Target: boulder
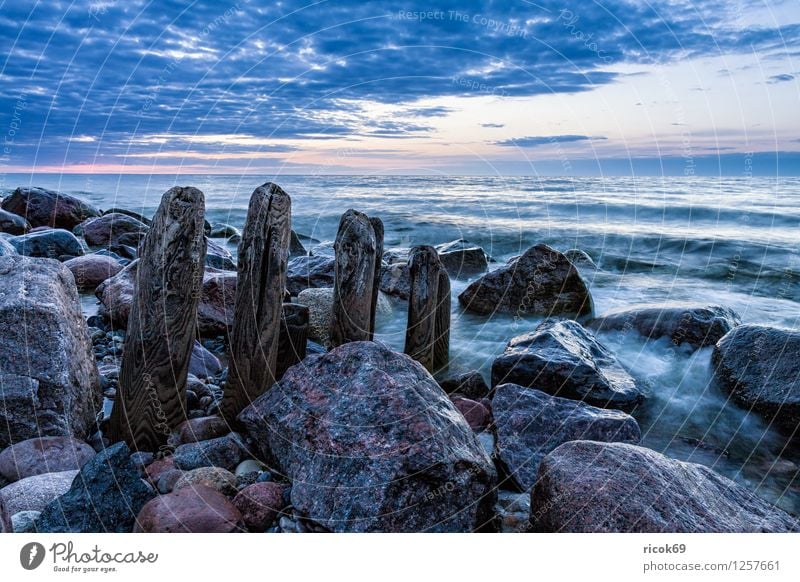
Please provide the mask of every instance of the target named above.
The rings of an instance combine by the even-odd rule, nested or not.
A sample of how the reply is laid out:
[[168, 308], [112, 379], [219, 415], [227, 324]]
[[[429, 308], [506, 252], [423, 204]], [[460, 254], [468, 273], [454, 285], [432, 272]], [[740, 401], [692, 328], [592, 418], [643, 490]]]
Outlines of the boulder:
[[222, 223], [218, 223], [216, 224], [212, 224], [210, 233], [208, 238], [228, 238], [232, 236], [241, 236], [241, 232], [236, 228], [230, 225]]
[[41, 511], [51, 502], [69, 490], [74, 479], [78, 472], [77, 470], [42, 474], [25, 478], [8, 485], [0, 490], [0, 505], [4, 505], [9, 516], [22, 511]]
[[231, 253], [227, 249], [208, 239], [206, 240], [207, 248], [205, 258], [205, 265], [217, 269], [229, 271], [237, 271], [237, 265], [233, 258]]
[[541, 461], [537, 483], [531, 494], [531, 520], [536, 530], [548, 532], [625, 532], [664, 533], [779, 532], [800, 531], [800, 525], [796, 519], [758, 497], [749, 490], [701, 465], [674, 460], [649, 449], [628, 444], [585, 441], [572, 441], [559, 446]]
[[296, 232], [293, 229], [290, 234], [290, 257], [304, 256], [309, 254], [300, 240]]
[[589, 327], [597, 331], [627, 331], [632, 329], [648, 339], [667, 338], [676, 345], [687, 344], [694, 348], [699, 348], [713, 345], [732, 329], [742, 322], [738, 314], [729, 308], [716, 305], [699, 306], [673, 305], [662, 307], [644, 307], [611, 312], [594, 319], [589, 323]]
[[570, 249], [564, 252], [564, 256], [575, 266], [581, 268], [597, 269], [597, 266], [592, 258], [584, 251], [580, 249]]
[[178, 437], [177, 444], [181, 444], [192, 443], [222, 437], [231, 432], [231, 428], [225, 420], [218, 416], [207, 416], [187, 420], [180, 424], [176, 432]]
[[200, 485], [175, 490], [171, 493], [157, 497], [146, 504], [137, 517], [134, 532], [165, 533], [230, 533], [240, 530], [241, 513], [227, 498], [213, 489]]
[[394, 263], [389, 265], [383, 265], [381, 271], [380, 290], [388, 295], [394, 296], [404, 300], [408, 300], [410, 293], [410, 276], [407, 263]]
[[[297, 303], [307, 306], [309, 314], [308, 338], [325, 346], [330, 345], [330, 330], [332, 317], [333, 295], [333, 288], [325, 287], [323, 288], [313, 288], [305, 289], [298, 294]], [[380, 292], [377, 300], [376, 313], [379, 317], [392, 314], [392, 307], [390, 301]]]
[[758, 413], [790, 433], [800, 430], [800, 363], [797, 358], [800, 353], [800, 332], [777, 328], [753, 325], [740, 325], [727, 334], [714, 347], [712, 357], [716, 377], [721, 385], [740, 406]]
[[86, 443], [70, 437], [60, 437], [39, 437], [23, 441], [12, 445], [0, 452], [0, 474], [10, 482], [36, 475], [80, 469], [90, 459], [96, 455], [94, 449]]
[[112, 323], [114, 327], [123, 329], [127, 327], [127, 323], [134, 296], [134, 283], [139, 261], [133, 261], [113, 276], [107, 279], [97, 286], [95, 293], [100, 302], [98, 313], [106, 320]]
[[440, 382], [440, 386], [449, 394], [460, 394], [469, 399], [476, 400], [490, 396], [490, 391], [482, 375], [477, 371], [472, 371], [452, 376]]
[[0, 257], [0, 333], [4, 346], [0, 352], [0, 418], [0, 448], [35, 437], [44, 436], [76, 436], [83, 439], [92, 429], [96, 415], [102, 406], [99, 377], [73, 277], [66, 267], [56, 261], [15, 256]]
[[207, 269], [204, 277], [197, 314], [197, 324], [201, 335], [211, 337], [228, 334], [233, 327], [237, 276], [235, 272], [221, 271], [211, 271]]
[[220, 493], [229, 497], [233, 497], [237, 492], [235, 475], [226, 469], [219, 467], [206, 466], [200, 467], [184, 473], [175, 483], [173, 489], [175, 491], [185, 487], [192, 488], [203, 486], [213, 489]]
[[7, 233], [13, 235], [25, 235], [31, 228], [30, 223], [23, 217], [5, 210], [0, 209], [0, 232]]
[[299, 256], [289, 260], [288, 264], [287, 279], [287, 287], [292, 296], [296, 296], [303, 290], [307, 288], [332, 287], [334, 283], [334, 258], [325, 256]]
[[79, 240], [70, 231], [59, 229], [48, 229], [50, 230], [39, 231], [11, 238], [9, 241], [19, 254], [32, 257], [58, 259], [63, 256], [77, 257], [84, 255], [84, 249]]
[[130, 532], [137, 515], [144, 505], [155, 496], [155, 491], [141, 479], [139, 470], [130, 457], [130, 451], [125, 443], [119, 442], [103, 450], [85, 464], [67, 492], [47, 505], [35, 523], [37, 531], [53, 533]]
[[195, 340], [190, 357], [189, 369], [189, 373], [199, 378], [205, 378], [216, 375], [222, 371], [222, 366], [218, 358], [208, 350], [199, 342]]
[[35, 511], [24, 511], [14, 514], [11, 518], [13, 533], [36, 533], [35, 523], [41, 512]]
[[242, 489], [233, 500], [233, 504], [241, 512], [245, 526], [252, 532], [263, 532], [279, 517], [281, 510], [285, 507], [284, 494], [286, 486], [273, 482], [257, 482]]
[[533, 332], [512, 338], [504, 351], [492, 364], [492, 386], [509, 383], [536, 388], [552, 395], [581, 400], [596, 406], [611, 408], [632, 409], [645, 400], [646, 393], [605, 347], [596, 340], [592, 334], [575, 321], [549, 319], [541, 323]]
[[1, 209], [26, 218], [32, 227], [46, 226], [71, 230], [79, 224], [89, 218], [100, 216], [100, 211], [94, 206], [82, 199], [62, 193], [38, 187], [27, 187], [16, 189], [11, 195], [3, 200]]
[[334, 241], [329, 241], [321, 242], [317, 241], [317, 245], [316, 243], [309, 251], [309, 255], [319, 257], [335, 258], [335, 254]]
[[73, 231], [77, 234], [82, 235], [88, 245], [96, 247], [106, 247], [123, 244], [137, 248], [140, 241], [150, 228], [144, 223], [128, 215], [120, 213], [109, 213], [96, 218], [92, 218], [78, 225]]
[[480, 431], [488, 427], [491, 421], [491, 413], [487, 407], [482, 403], [467, 398], [458, 397], [451, 399], [457, 410], [462, 414], [470, 427], [475, 431]]
[[462, 239], [453, 241], [435, 246], [441, 262], [452, 278], [467, 278], [477, 274], [485, 272], [488, 268], [488, 260], [487, 255], [483, 249], [479, 246]]
[[535, 485], [537, 472], [542, 458], [564, 442], [575, 440], [588, 440], [606, 442], [623, 442], [637, 444], [641, 438], [640, 428], [636, 420], [625, 412], [597, 408], [578, 401], [551, 396], [541, 391], [512, 384], [502, 384], [496, 388], [492, 403], [497, 438], [495, 444], [495, 457], [501, 464], [509, 485], [520, 491], [528, 491]]
[[14, 532], [12, 517], [7, 511], [5, 507], [5, 503], [3, 499], [2, 495], [0, 495], [0, 534], [6, 533], [10, 533]]
[[99, 284], [120, 272], [124, 268], [118, 261], [109, 256], [94, 254], [89, 254], [74, 258], [64, 262], [64, 264], [72, 273], [79, 291], [90, 291], [95, 289]]
[[151, 226], [152, 220], [140, 213], [124, 208], [117, 207], [113, 207], [102, 212], [103, 215], [114, 214], [122, 214], [131, 217], [148, 226]]
[[479, 314], [510, 313], [520, 317], [528, 315], [542, 316], [561, 315], [587, 315], [592, 313], [593, 305], [589, 289], [577, 270], [563, 254], [543, 244], [538, 244], [507, 264], [487, 274], [470, 284], [459, 296], [460, 303], [468, 310]]
[[242, 449], [238, 438], [234, 433], [217, 438], [187, 443], [177, 447], [173, 455], [175, 467], [184, 471], [188, 471], [202, 467], [221, 467], [232, 472], [242, 459]]
[[351, 342], [338, 347], [327, 354], [307, 357], [302, 366], [291, 367], [281, 381], [245, 409], [238, 419], [265, 460], [273, 458], [278, 468], [292, 481], [291, 500], [294, 510], [320, 530], [362, 532], [470, 531], [485, 528], [492, 522], [496, 475], [494, 467], [465, 420], [427, 371], [417, 362], [376, 342]]
[[14, 246], [10, 243], [8, 239], [0, 237], [0, 256], [16, 255], [19, 254]]

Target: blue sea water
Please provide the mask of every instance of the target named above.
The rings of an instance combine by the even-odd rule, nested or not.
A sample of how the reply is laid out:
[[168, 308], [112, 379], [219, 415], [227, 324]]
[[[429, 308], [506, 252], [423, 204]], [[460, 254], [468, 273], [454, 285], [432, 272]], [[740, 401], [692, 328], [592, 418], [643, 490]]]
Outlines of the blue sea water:
[[[6, 175], [7, 187], [36, 185], [86, 197], [102, 208], [118, 206], [152, 215], [164, 191], [175, 185], [194, 185], [206, 194], [207, 220], [242, 227], [251, 190], [265, 181], [276, 181], [293, 197], [293, 229], [321, 241], [334, 239], [340, 215], [350, 207], [384, 219], [386, 248], [440, 243], [462, 238], [481, 245], [499, 265], [540, 241], [562, 250], [578, 248], [589, 254], [599, 268], [581, 270], [592, 290], [596, 313], [634, 305], [676, 302], [715, 303], [735, 308], [744, 321], [800, 330], [800, 178], [549, 178], [527, 177], [377, 176], [91, 175]], [[714, 382], [710, 364], [710, 347], [693, 353], [673, 349], [663, 340], [646, 342], [634, 334], [606, 334], [599, 337], [634, 375], [650, 382], [653, 397], [637, 416], [643, 428], [645, 445], [677, 458], [705, 464], [795, 513], [800, 515], [800, 450], [758, 417], [734, 405]], [[482, 317], [463, 312], [454, 299], [451, 347], [452, 367], [487, 371], [510, 337], [534, 329], [537, 319], [515, 325], [510, 316]], [[402, 350], [406, 317], [404, 303], [394, 300], [394, 314], [379, 321], [376, 337]], [[454, 280], [454, 297], [470, 282]]]

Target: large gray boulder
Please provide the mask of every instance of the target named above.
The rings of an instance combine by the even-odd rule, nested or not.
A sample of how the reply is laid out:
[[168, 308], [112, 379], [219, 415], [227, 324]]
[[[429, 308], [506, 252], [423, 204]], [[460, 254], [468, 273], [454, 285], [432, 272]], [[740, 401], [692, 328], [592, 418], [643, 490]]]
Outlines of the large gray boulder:
[[407, 263], [393, 263], [386, 265], [382, 265], [381, 271], [380, 290], [388, 295], [394, 296], [404, 300], [408, 300], [410, 293], [410, 273]]
[[504, 384], [497, 387], [492, 402], [492, 408], [496, 430], [495, 455], [504, 469], [505, 475], [519, 491], [529, 491], [535, 484], [539, 465], [543, 457], [565, 442], [576, 440], [637, 443], [641, 440], [641, 431], [636, 420], [625, 412], [597, 408], [578, 401], [551, 396], [541, 391], [512, 384]]
[[800, 429], [800, 332], [755, 325], [740, 325], [727, 334], [715, 345], [712, 356], [716, 376], [723, 388], [729, 392], [736, 403], [749, 410], [753, 410], [791, 433]]
[[332, 531], [373, 532], [469, 531], [486, 528], [492, 521], [496, 479], [495, 469], [467, 423], [427, 371], [406, 355], [395, 353], [380, 343], [354, 342], [337, 347], [328, 354], [307, 357], [303, 364], [289, 369], [283, 379], [240, 414], [239, 419], [260, 451], [292, 481], [291, 504], [299, 515], [319, 529]]
[[15, 235], [22, 235], [27, 233], [31, 228], [31, 226], [26, 219], [16, 214], [0, 209], [0, 232]]
[[4, 504], [9, 515], [13, 515], [22, 511], [41, 511], [51, 502], [68, 491], [78, 471], [72, 470], [68, 471], [41, 474], [24, 478], [10, 484], [0, 490], [0, 504]]
[[504, 383], [512, 383], [527, 387], [533, 387], [552, 395], [581, 400], [595, 406], [628, 410], [643, 402], [647, 392], [621, 365], [612, 353], [596, 340], [594, 336], [575, 321], [549, 319], [541, 323], [533, 332], [512, 338], [504, 351], [492, 364], [492, 385], [497, 386]]
[[63, 264], [48, 259], [35, 259], [19, 256], [0, 257], [0, 333], [4, 344], [0, 352], [0, 389], [3, 405], [0, 409], [0, 448], [34, 437], [72, 435], [83, 438], [90, 432], [101, 403], [99, 378], [86, 325], [81, 312], [76, 286], [71, 273]]
[[694, 348], [699, 348], [713, 345], [732, 329], [741, 323], [740, 317], [731, 308], [715, 305], [672, 305], [663, 307], [643, 307], [610, 312], [592, 320], [587, 326], [597, 331], [623, 331], [634, 330], [648, 339], [667, 338], [676, 345], [687, 344]]
[[459, 296], [460, 303], [468, 310], [479, 314], [508, 313], [521, 317], [529, 315], [543, 316], [560, 315], [587, 315], [592, 313], [592, 299], [587, 285], [571, 262], [560, 252], [544, 244], [538, 244], [507, 264], [487, 274], [470, 284]]
[[[332, 318], [333, 296], [333, 288], [327, 287], [323, 288], [308, 288], [300, 292], [297, 297], [297, 303], [307, 306], [309, 314], [308, 338], [325, 346], [330, 345], [330, 330]], [[393, 309], [390, 302], [383, 293], [379, 293], [376, 306], [376, 314], [380, 317], [390, 315]]]
[[307, 288], [332, 287], [334, 283], [334, 269], [335, 259], [327, 256], [299, 256], [289, 260], [287, 268], [287, 287], [292, 296], [296, 296], [303, 290]]
[[488, 257], [484, 250], [479, 246], [462, 239], [440, 244], [435, 247], [441, 262], [452, 278], [467, 278], [477, 274], [485, 272], [488, 268]]
[[18, 188], [9, 196], [2, 201], [2, 209], [25, 218], [32, 227], [46, 226], [71, 230], [86, 219], [101, 215], [100, 211], [95, 207], [86, 201], [70, 195], [38, 187]]
[[646, 533], [691, 532], [779, 532], [800, 531], [797, 519], [763, 500], [747, 489], [701, 465], [674, 460], [649, 449], [628, 444], [585, 441], [572, 441], [559, 446], [542, 460], [537, 483], [531, 494], [531, 520], [536, 530], [548, 532], [642, 532]]
[[147, 233], [149, 226], [137, 219], [125, 214], [116, 212], [103, 215], [99, 217], [90, 219], [75, 227], [76, 234], [82, 234], [87, 244], [91, 246], [105, 247], [123, 244], [137, 248], [140, 240]]
[[61, 229], [53, 229], [33, 232], [8, 239], [15, 248], [19, 254], [32, 257], [58, 259], [64, 256], [75, 257], [83, 255], [85, 251], [81, 243], [71, 232]]

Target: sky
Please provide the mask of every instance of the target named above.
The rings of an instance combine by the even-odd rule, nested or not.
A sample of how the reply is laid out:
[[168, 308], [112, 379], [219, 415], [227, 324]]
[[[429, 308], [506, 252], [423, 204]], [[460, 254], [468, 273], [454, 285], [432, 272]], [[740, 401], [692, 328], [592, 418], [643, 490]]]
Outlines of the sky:
[[0, 4], [0, 133], [4, 134], [0, 173], [61, 172], [90, 173], [513, 174], [800, 175], [800, 2], [796, 0], [698, 0], [692, 1], [566, 0], [457, 2], [220, 0], [212, 2], [117, 0], [82, 2], [6, 0]]

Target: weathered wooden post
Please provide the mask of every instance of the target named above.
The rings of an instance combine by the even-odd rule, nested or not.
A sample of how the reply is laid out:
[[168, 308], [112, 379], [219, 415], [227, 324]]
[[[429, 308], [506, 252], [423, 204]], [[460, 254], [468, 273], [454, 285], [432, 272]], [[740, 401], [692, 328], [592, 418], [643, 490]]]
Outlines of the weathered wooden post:
[[189, 361], [196, 331], [197, 308], [203, 279], [206, 244], [204, 233], [204, 195], [200, 190], [189, 187], [175, 187], [165, 193], [148, 232], [142, 242], [135, 282], [135, 294], [128, 321], [128, 328], [123, 353], [118, 390], [109, 425], [109, 437], [112, 442], [123, 440], [134, 450], [155, 451], [165, 444], [168, 436], [186, 417], [185, 392]]
[[376, 324], [376, 315], [378, 296], [380, 289], [383, 250], [384, 232], [384, 226], [382, 220], [378, 217], [372, 217], [370, 220], [374, 233], [376, 241], [375, 264], [375, 271], [373, 283], [373, 294], [371, 300], [371, 307], [370, 330], [368, 338], [371, 342], [374, 338], [374, 332]]
[[[351, 209], [345, 212], [341, 218], [335, 244], [336, 261], [331, 324], [331, 346], [335, 347], [351, 341], [370, 341], [374, 334], [374, 324], [380, 268], [380, 257], [377, 253], [383, 246], [382, 236], [383, 232], [382, 223], [377, 219], [371, 219], [364, 214]], [[381, 233], [376, 233], [376, 224]]]
[[449, 356], [450, 290], [449, 279], [434, 247], [425, 245], [412, 248], [409, 255], [410, 293], [408, 307], [408, 319], [404, 352], [418, 361], [431, 372], [435, 372], [446, 366]]
[[291, 228], [291, 199], [280, 187], [272, 183], [266, 183], [255, 190], [250, 199], [247, 217], [238, 250], [238, 271], [233, 330], [231, 335], [229, 375], [225, 386], [220, 413], [233, 424], [239, 412], [274, 384], [276, 380], [276, 370]]
[[303, 360], [306, 354], [309, 318], [309, 308], [304, 305], [293, 303], [284, 303], [283, 305], [276, 370], [276, 379], [280, 380], [288, 368]]

